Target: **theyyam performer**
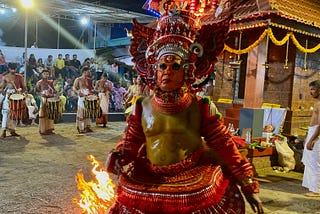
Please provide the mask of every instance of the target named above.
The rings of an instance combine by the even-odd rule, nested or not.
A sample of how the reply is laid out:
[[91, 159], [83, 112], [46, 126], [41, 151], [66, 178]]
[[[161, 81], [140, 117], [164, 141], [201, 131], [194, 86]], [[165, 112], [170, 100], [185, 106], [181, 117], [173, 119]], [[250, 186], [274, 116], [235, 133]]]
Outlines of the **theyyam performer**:
[[[154, 91], [152, 96], [138, 99], [134, 105], [132, 114], [127, 118], [127, 125], [123, 136], [115, 147], [109, 154], [106, 165], [108, 171], [119, 175], [116, 201], [109, 213], [227, 213], [245, 213], [245, 206], [241, 191], [252, 208], [256, 213], [263, 213], [262, 203], [258, 195], [259, 189], [258, 181], [254, 179], [253, 165], [246, 159], [242, 157], [237, 148], [231, 133], [224, 125], [220, 116], [211, 114], [209, 101], [205, 98], [201, 98], [195, 95], [196, 91], [201, 89], [193, 86], [211, 73], [218, 54], [222, 51], [229, 27], [229, 17], [218, 22], [206, 25], [201, 24], [200, 15], [207, 12], [213, 14], [218, 10], [222, 10], [222, 15], [227, 13], [226, 4], [219, 5], [217, 1], [153, 1], [146, 3], [153, 9], [159, 11], [164, 15], [158, 20], [156, 29], [146, 27], [134, 21], [132, 44], [130, 50], [138, 73], [147, 82], [150, 89]], [[237, 186], [242, 187], [240, 191]]]

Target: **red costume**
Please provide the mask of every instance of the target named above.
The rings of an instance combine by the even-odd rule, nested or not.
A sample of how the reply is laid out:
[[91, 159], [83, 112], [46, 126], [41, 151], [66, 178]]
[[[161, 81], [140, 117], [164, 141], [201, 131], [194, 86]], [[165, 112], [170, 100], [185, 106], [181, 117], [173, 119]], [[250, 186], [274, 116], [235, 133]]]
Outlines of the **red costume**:
[[[254, 194], [259, 192], [258, 182], [253, 178], [253, 168], [250, 162], [241, 156], [229, 130], [224, 126], [220, 117], [216, 115], [211, 115], [209, 101], [193, 95], [197, 89], [195, 85], [199, 79], [208, 76], [211, 72], [217, 56], [223, 49], [224, 39], [228, 29], [228, 20], [202, 27], [197, 17], [186, 11], [178, 10], [173, 1], [157, 1], [165, 14], [158, 22], [157, 29], [148, 28], [135, 22], [134, 26], [131, 50], [138, 73], [143, 77], [154, 92], [154, 96], [138, 99], [133, 109], [133, 114], [127, 118], [128, 125], [122, 138], [109, 156], [107, 163], [107, 169], [111, 172], [120, 174], [117, 190], [117, 201], [109, 213], [245, 213], [244, 207], [244, 201], [236, 184], [241, 185], [241, 189], [251, 205], [258, 208], [259, 214], [263, 212], [259, 197]], [[122, 166], [127, 166], [125, 171]]]

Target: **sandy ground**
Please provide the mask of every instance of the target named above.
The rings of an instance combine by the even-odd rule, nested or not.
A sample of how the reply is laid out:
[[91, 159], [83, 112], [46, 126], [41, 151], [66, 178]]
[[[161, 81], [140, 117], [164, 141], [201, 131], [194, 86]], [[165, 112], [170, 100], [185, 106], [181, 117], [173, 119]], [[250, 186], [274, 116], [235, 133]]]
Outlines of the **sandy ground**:
[[[4, 140], [0, 140], [0, 214], [13, 213], [35, 214], [52, 213], [83, 213], [73, 201], [73, 198], [77, 198], [79, 193], [76, 186], [75, 177], [78, 171], [81, 170], [87, 180], [91, 180], [90, 171], [92, 167], [87, 157], [90, 154], [94, 155], [98, 161], [105, 162], [108, 151], [112, 148], [119, 138], [125, 126], [125, 122], [110, 122], [107, 128], [93, 127], [94, 133], [82, 135], [77, 134], [74, 123], [66, 123], [56, 124], [56, 135], [44, 136], [38, 135], [38, 127], [31, 126], [25, 127], [18, 127], [17, 131], [23, 137], [8, 137]], [[301, 182], [302, 174], [297, 172], [281, 173], [275, 173], [270, 167], [258, 170], [259, 179], [261, 183], [261, 191], [260, 195], [264, 203], [265, 213], [293, 214], [298, 213], [320, 213], [320, 198], [307, 198], [302, 195], [307, 190], [301, 187]], [[247, 213], [253, 213], [248, 206]]]

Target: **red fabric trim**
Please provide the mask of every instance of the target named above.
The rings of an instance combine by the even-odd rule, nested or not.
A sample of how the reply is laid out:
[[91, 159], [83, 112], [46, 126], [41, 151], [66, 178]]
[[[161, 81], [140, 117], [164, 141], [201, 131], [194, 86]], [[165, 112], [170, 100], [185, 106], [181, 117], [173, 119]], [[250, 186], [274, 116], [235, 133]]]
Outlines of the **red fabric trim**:
[[250, 184], [244, 185], [246, 186], [241, 186], [241, 191], [245, 194], [259, 193], [259, 184], [257, 180], [252, 180], [254, 181]]
[[[219, 167], [217, 168], [209, 168], [204, 166], [200, 166], [185, 172], [184, 172], [172, 177], [159, 177], [155, 178], [150, 177], [146, 174], [137, 175], [135, 170], [134, 174], [130, 173], [129, 176], [135, 176], [130, 178], [126, 175], [121, 175], [117, 194], [119, 203], [125, 205], [130, 210], [139, 210], [145, 213], [157, 213], [160, 209], [162, 213], [190, 213], [197, 210], [201, 210], [218, 204], [224, 195], [230, 180], [225, 180]], [[162, 181], [164, 179], [162, 184], [157, 182]]]
[[[245, 158], [243, 158], [238, 149], [233, 137], [231, 133], [227, 128], [222, 122], [223, 121], [214, 116], [210, 116], [208, 112], [208, 103], [201, 101], [199, 103], [202, 115], [201, 134], [204, 138], [206, 142], [209, 147], [216, 151], [220, 158], [228, 167], [230, 171], [240, 184], [243, 179], [247, 177], [253, 177], [254, 173], [252, 164]], [[245, 189], [248, 191], [259, 191], [255, 189], [260, 189], [258, 187]]]

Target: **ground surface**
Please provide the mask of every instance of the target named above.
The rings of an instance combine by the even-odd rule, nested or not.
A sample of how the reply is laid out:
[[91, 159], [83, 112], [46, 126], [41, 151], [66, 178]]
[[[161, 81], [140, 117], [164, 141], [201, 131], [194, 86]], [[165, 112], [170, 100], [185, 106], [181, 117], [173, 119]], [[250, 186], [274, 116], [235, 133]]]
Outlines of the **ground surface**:
[[[86, 156], [90, 154], [94, 155], [96, 159], [102, 162], [106, 161], [106, 154], [112, 148], [119, 138], [125, 126], [125, 122], [110, 122], [107, 128], [93, 127], [94, 133], [83, 135], [77, 134], [74, 123], [66, 123], [56, 124], [56, 135], [44, 136], [38, 135], [38, 127], [31, 126], [25, 127], [18, 127], [17, 131], [23, 137], [9, 137], [0, 141], [0, 214], [13, 213], [38, 214], [51, 213], [55, 214], [66, 213], [81, 213], [81, 211], [73, 201], [79, 195], [74, 178], [80, 168], [88, 181], [92, 178], [89, 172], [92, 167]], [[261, 182], [261, 197], [264, 203], [265, 213], [293, 214], [298, 213], [320, 213], [320, 198], [307, 198], [301, 195], [307, 191], [301, 187], [301, 182], [302, 174], [294, 172], [284, 173], [274, 173], [271, 168], [266, 168], [258, 170], [259, 178]], [[247, 213], [252, 213], [249, 207]]]

